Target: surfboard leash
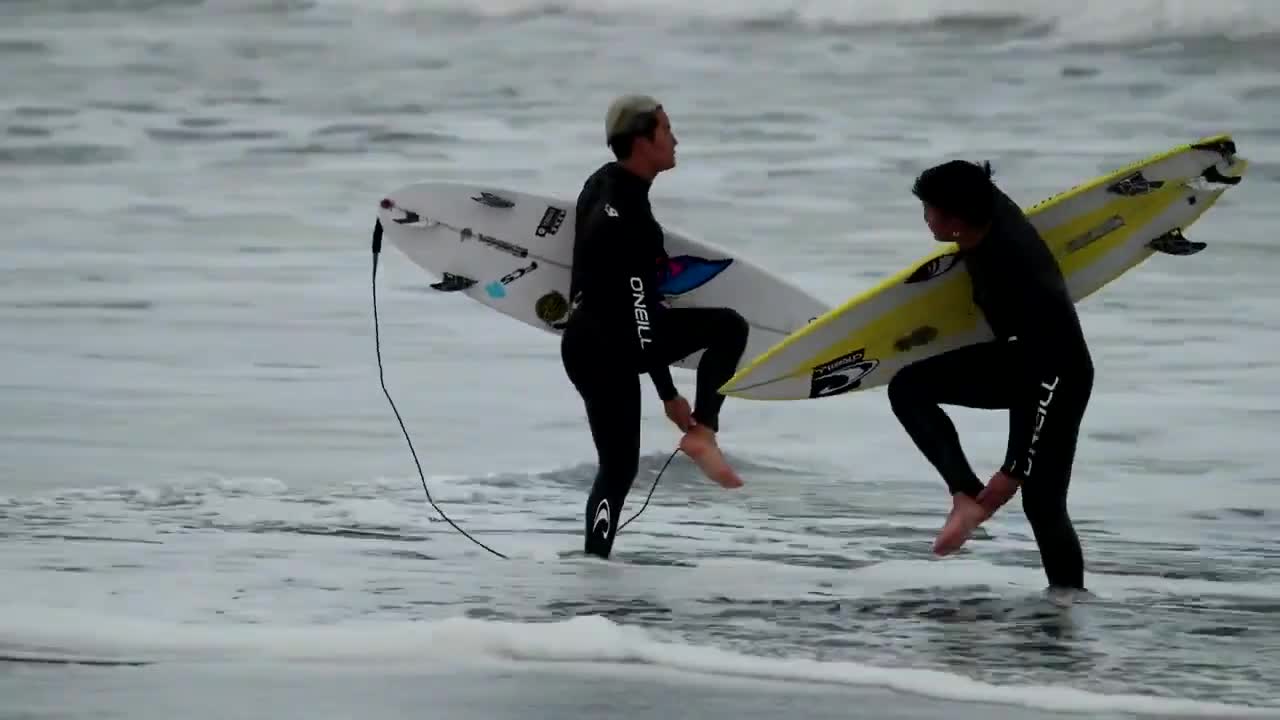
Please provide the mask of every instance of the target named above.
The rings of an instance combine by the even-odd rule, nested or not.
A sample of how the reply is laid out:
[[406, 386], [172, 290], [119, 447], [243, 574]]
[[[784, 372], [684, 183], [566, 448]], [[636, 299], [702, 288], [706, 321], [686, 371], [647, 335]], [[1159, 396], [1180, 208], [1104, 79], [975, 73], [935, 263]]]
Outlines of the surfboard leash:
[[380, 219], [376, 219], [372, 239], [372, 285], [375, 346], [380, 383], [384, 393], [396, 417], [408, 445], [429, 503], [440, 515], [448, 523], [470, 540], [499, 558], [508, 559], [508, 557], [477, 540], [456, 524], [434, 501], [427, 486], [424, 473], [404, 422], [392, 398], [385, 381], [380, 345], [378, 314], [377, 309], [376, 279], [379, 255], [381, 250], [383, 229]]
[[620, 533], [629, 523], [637, 518], [647, 507], [652, 496], [663, 474], [674, 458], [680, 450], [678, 446], [671, 454], [657, 474], [641, 508], [634, 515], [619, 526], [617, 533]]

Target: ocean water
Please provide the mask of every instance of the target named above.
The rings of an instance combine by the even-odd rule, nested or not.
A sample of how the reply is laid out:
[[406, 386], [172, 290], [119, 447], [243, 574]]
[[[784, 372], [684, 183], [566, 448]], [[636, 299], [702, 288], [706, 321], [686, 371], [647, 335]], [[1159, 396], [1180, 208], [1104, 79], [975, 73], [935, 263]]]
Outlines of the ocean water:
[[[1280, 423], [1276, 239], [1280, 210], [1280, 7], [1266, 0], [1077, 2], [755, 0], [688, 2], [9, 0], [0, 4], [0, 210], [4, 222], [0, 304], [0, 718], [183, 717], [886, 717], [1280, 717], [1280, 475], [1272, 453]], [[422, 478], [380, 385], [374, 342], [369, 234], [382, 193], [424, 178], [478, 181], [570, 196], [603, 160], [603, 110], [617, 92], [650, 91], [667, 103], [679, 141], [679, 163], [652, 190], [659, 219], [741, 252], [835, 305], [933, 249], [908, 188], [915, 173], [945, 158], [991, 159], [1004, 188], [1024, 205], [1143, 156], [1214, 132], [1233, 132], [1251, 173], [1187, 233], [1211, 245], [1194, 258], [1156, 257], [1079, 306], [1099, 371], [1070, 494], [1094, 599], [1063, 609], [1046, 602], [1035, 543], [1015, 501], [955, 558], [934, 559], [928, 549], [949, 505], [942, 485], [897, 425], [881, 391], [801, 404], [727, 401], [722, 443], [747, 485], [725, 493], [677, 457], [607, 563], [581, 558], [581, 511], [595, 467], [591, 440], [553, 339], [456, 296], [428, 291], [430, 278], [390, 247], [378, 258], [377, 293], [383, 372], [422, 466]], [[624, 516], [634, 515], [679, 437], [646, 384], [642, 469]], [[1005, 415], [955, 409], [952, 414], [980, 474], [1003, 458]], [[424, 491], [455, 523], [506, 558], [488, 553], [441, 519]]]

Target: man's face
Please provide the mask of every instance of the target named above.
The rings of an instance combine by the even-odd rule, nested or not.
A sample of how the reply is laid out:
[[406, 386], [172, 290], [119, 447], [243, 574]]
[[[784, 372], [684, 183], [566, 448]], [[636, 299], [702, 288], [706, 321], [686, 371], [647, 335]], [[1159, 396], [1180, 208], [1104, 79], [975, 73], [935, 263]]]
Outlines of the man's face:
[[924, 220], [937, 242], [954, 242], [958, 232], [962, 229], [958, 221], [951, 218], [936, 208], [924, 202], [923, 207]]
[[642, 138], [637, 141], [636, 148], [642, 148], [648, 162], [657, 173], [674, 168], [676, 164], [675, 149], [678, 142], [672, 131], [670, 121], [664, 110], [658, 110], [656, 115], [658, 120], [653, 139]]

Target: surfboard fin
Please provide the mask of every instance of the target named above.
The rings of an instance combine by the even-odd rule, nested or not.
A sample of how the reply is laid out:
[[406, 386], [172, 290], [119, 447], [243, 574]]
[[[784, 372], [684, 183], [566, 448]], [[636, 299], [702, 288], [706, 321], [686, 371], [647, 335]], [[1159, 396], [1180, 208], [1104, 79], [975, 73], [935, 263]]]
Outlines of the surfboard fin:
[[1186, 238], [1178, 228], [1168, 232], [1148, 242], [1147, 246], [1158, 252], [1170, 255], [1181, 256], [1194, 255], [1207, 247], [1207, 243], [1192, 241]]
[[431, 284], [430, 287], [436, 290], [444, 292], [453, 292], [466, 289], [476, 284], [476, 280], [451, 273], [445, 272], [443, 275], [442, 280]]
[[1229, 185], [1236, 185], [1240, 183], [1243, 178], [1239, 176], [1228, 176], [1223, 174], [1216, 165], [1210, 165], [1205, 171], [1201, 173], [1200, 177], [1212, 184]]

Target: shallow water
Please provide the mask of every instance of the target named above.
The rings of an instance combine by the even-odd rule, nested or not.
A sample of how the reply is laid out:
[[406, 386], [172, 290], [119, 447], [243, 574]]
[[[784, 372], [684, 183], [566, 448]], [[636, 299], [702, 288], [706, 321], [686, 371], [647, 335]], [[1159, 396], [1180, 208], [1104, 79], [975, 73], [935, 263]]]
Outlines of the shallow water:
[[[575, 674], [619, 661], [707, 679], [653, 700], [655, 716], [697, 701], [712, 716], [749, 712], [752, 702], [716, 703], [727, 675], [774, 678], [781, 697], [818, 682], [1047, 711], [1215, 714], [1213, 703], [1280, 706], [1280, 481], [1269, 453], [1277, 423], [1273, 240], [1280, 167], [1279, 13], [1267, 2], [1087, 4], [1068, 15], [1054, 4], [964, 3], [914, 3], [910, 12], [877, 2], [684, 6], [650, 0], [648, 19], [604, 4], [483, 3], [470, 14], [449, 3], [237, 3], [13, 2], [0, 6], [0, 209], [10, 237], [0, 287], [4, 415], [0, 422], [0, 648], [3, 695], [68, 716], [145, 712], [138, 695], [101, 689], [209, 682], [227, 696], [264, 682], [322, 688], [328, 675], [305, 675], [298, 656], [347, 668], [397, 664], [453, 667], [455, 653]], [[377, 378], [371, 308], [369, 233], [381, 194], [420, 178], [468, 179], [567, 195], [604, 159], [599, 122], [612, 94], [639, 89], [664, 98], [680, 140], [680, 167], [657, 181], [653, 201], [662, 220], [737, 250], [835, 304], [932, 250], [908, 187], [920, 168], [951, 156], [991, 158], [1003, 186], [1024, 205], [1137, 158], [1220, 130], [1234, 133], [1251, 173], [1187, 234], [1211, 247], [1193, 258], [1157, 257], [1080, 305], [1099, 374], [1077, 461], [1071, 499], [1097, 600], [1062, 610], [1044, 601], [1036, 548], [1015, 502], [957, 558], [934, 560], [928, 546], [946, 511], [946, 495], [877, 392], [812, 403], [727, 402], [723, 442], [746, 476], [742, 492], [722, 493], [678, 457], [607, 565], [579, 558], [580, 510], [594, 471], [591, 441], [552, 339], [459, 298], [427, 291], [428, 277], [392, 249], [379, 257], [378, 306], [385, 378], [412, 438], [432, 498], [461, 526], [514, 561], [489, 556], [434, 513]], [[678, 437], [646, 394], [642, 471], [624, 517], [634, 514]], [[980, 473], [1003, 457], [1004, 415], [957, 409], [953, 414]], [[466, 704], [496, 685], [479, 669], [469, 680], [437, 682], [412, 701]], [[158, 663], [130, 669], [30, 665], [71, 657]], [[341, 703], [309, 691], [287, 696], [298, 713], [323, 714]], [[533, 682], [510, 681], [511, 694], [552, 707]], [[222, 666], [263, 658], [259, 680]], [[598, 712], [566, 699], [559, 718]], [[373, 711], [398, 714], [392, 698]]]

